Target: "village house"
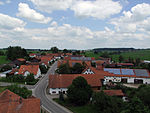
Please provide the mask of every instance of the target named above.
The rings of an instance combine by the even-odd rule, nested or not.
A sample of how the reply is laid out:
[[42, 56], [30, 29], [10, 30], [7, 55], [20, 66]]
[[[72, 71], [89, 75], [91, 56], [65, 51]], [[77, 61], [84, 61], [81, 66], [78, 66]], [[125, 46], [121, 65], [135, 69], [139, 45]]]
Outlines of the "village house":
[[39, 65], [21, 65], [19, 69], [18, 74], [20, 74], [26, 77], [27, 75], [32, 74], [33, 74], [35, 79], [36, 79], [41, 75], [41, 71], [40, 70]]
[[51, 56], [52, 57], [48, 56], [41, 56], [40, 61], [41, 59], [40, 64], [45, 66], [47, 68], [49, 66], [49, 62], [50, 64], [53, 60], [53, 57]]
[[72, 67], [77, 63], [79, 63], [83, 65], [84, 64], [86, 66], [91, 66], [91, 61], [87, 61], [73, 60], [59, 60], [57, 64], [57, 68], [58, 67], [62, 64], [64, 64], [68, 63], [70, 67]]
[[0, 113], [40, 113], [40, 99], [33, 97], [26, 99], [23, 98], [12, 92], [8, 90], [6, 90], [1, 93], [0, 94]]
[[116, 68], [104, 68], [104, 71], [107, 72], [109, 72], [104, 75], [104, 84], [107, 84], [109, 82], [119, 82], [126, 83], [141, 84], [150, 84], [150, 75], [148, 70], [144, 69], [132, 69]]
[[102, 83], [104, 78], [102, 77], [104, 76], [100, 76], [95, 74], [94, 76], [90, 74], [84, 75], [86, 74], [61, 74], [59, 75], [49, 75], [49, 93], [52, 94], [60, 94], [58, 93], [63, 92], [65, 94], [68, 89], [67, 90], [68, 86], [70, 86], [71, 85], [73, 80], [77, 77], [80, 76], [84, 77], [87, 81], [90, 86], [91, 84], [92, 89], [95, 91], [100, 91], [100, 89], [103, 83]]

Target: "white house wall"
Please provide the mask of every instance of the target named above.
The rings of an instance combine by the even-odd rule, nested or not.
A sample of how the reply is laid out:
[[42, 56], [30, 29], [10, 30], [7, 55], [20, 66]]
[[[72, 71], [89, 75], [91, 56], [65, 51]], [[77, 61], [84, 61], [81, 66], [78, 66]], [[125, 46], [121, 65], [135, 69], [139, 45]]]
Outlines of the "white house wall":
[[27, 71], [24, 73], [25, 78], [26, 77], [28, 77], [26, 76], [30, 74], [31, 73]]
[[150, 84], [150, 78], [141, 78], [129, 77], [117, 77], [113, 76], [115, 77], [105, 76], [104, 79], [104, 84], [105, 84], [110, 81], [115, 82], [121, 82], [121, 80], [122, 78], [126, 78], [127, 79], [127, 83], [134, 83], [134, 79], [138, 79], [143, 80], [143, 84]]
[[89, 69], [88, 69], [82, 74], [94, 74], [94, 72]]
[[39, 68], [37, 73], [38, 74], [33, 77], [36, 79], [41, 75], [41, 73], [40, 68]]
[[65, 92], [65, 94], [68, 89], [66, 88], [50, 88], [49, 91], [50, 94], [59, 94], [59, 92]]

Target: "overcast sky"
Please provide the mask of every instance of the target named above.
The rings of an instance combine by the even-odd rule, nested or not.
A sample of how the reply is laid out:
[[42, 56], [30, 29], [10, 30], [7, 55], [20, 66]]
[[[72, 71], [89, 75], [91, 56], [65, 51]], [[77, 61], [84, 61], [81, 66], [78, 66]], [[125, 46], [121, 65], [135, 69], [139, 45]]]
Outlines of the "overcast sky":
[[36, 48], [47, 49], [56, 46], [61, 49], [67, 48], [68, 49], [90, 49], [100, 47], [100, 48], [107, 47], [123, 47], [146, 48], [150, 48], [150, 0], [0, 0], [0, 48], [4, 48], [10, 46], [20, 46], [24, 48]]

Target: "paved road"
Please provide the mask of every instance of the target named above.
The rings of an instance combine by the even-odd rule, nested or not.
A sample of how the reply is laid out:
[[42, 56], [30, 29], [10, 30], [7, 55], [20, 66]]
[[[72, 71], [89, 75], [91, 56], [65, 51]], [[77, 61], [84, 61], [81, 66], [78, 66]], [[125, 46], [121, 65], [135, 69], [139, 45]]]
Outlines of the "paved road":
[[52, 100], [46, 96], [46, 92], [45, 91], [48, 84], [48, 78], [49, 74], [54, 74], [55, 72], [56, 67], [57, 69], [57, 62], [55, 62], [51, 67], [45, 76], [35, 88], [34, 91], [34, 95], [39, 98], [40, 98], [43, 106], [52, 113], [68, 113], [66, 110], [59, 106], [54, 103], [53, 100]]

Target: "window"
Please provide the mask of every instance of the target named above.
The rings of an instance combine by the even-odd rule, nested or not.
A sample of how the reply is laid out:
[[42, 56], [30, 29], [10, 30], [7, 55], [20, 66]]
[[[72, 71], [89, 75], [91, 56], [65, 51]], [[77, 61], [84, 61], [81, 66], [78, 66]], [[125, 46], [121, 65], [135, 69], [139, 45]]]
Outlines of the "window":
[[52, 93], [56, 93], [56, 91], [52, 91]]

